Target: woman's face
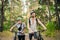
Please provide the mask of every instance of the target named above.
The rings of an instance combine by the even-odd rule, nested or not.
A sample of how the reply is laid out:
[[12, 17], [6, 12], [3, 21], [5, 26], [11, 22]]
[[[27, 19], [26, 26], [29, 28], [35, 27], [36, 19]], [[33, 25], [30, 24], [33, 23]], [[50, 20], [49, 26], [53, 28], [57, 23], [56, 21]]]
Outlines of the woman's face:
[[35, 13], [31, 13], [33, 14], [30, 16], [35, 17], [36, 16]]
[[21, 19], [20, 21], [19, 19], [18, 23], [22, 23]]

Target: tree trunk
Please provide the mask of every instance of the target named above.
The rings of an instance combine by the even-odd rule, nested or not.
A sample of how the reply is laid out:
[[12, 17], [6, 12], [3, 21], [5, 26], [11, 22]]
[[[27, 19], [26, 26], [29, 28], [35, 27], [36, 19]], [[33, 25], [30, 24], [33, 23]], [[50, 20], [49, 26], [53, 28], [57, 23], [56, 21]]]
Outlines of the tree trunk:
[[3, 30], [3, 23], [4, 19], [3, 21], [4, 17], [4, 0], [1, 0], [2, 4], [1, 13], [1, 20], [0, 31], [1, 33]]
[[47, 4], [49, 16], [49, 21], [51, 21], [51, 17], [50, 10], [50, 0], [47, 0]]
[[60, 24], [59, 26], [60, 23], [60, 20], [58, 10], [57, 6], [58, 8], [57, 1], [58, 0], [55, 0], [55, 5], [56, 17], [58, 25], [59, 28]]

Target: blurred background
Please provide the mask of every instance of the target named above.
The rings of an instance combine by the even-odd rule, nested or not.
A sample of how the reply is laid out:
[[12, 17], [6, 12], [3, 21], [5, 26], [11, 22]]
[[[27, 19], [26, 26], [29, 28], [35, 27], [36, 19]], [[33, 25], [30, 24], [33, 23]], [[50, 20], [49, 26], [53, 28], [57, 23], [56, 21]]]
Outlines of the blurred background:
[[[8, 40], [10, 39], [11, 40], [13, 39], [13, 32], [12, 34], [9, 30], [11, 27], [12, 26], [16, 23], [16, 19], [19, 17], [22, 17], [22, 21], [26, 23], [27, 26], [27, 21], [30, 16], [31, 11], [34, 10], [36, 13], [37, 18], [39, 18], [43, 24], [47, 27], [47, 31], [43, 32], [42, 35], [45, 40], [60, 40], [60, 33], [59, 35], [60, 31], [60, 0], [0, 0], [0, 39], [2, 40], [6, 40], [4, 39]], [[38, 26], [38, 30], [41, 30], [42, 28], [41, 29], [39, 24]], [[27, 34], [28, 32], [27, 29], [28, 30], [26, 26], [26, 32]], [[26, 39], [28, 40], [28, 38]], [[27, 35], [27, 37], [28, 37], [28, 36]], [[8, 39], [7, 38], [8, 36]]]

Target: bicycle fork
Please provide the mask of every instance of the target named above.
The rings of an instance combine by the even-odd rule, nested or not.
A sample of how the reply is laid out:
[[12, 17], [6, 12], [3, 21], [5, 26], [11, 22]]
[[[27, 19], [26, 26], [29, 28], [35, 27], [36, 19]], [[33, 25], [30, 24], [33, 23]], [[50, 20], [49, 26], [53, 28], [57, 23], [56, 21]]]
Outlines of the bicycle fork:
[[38, 40], [44, 40], [41, 35], [40, 31], [39, 30], [38, 35], [39, 33]]
[[14, 40], [16, 40], [17, 31], [16, 33], [15, 31], [15, 35]]

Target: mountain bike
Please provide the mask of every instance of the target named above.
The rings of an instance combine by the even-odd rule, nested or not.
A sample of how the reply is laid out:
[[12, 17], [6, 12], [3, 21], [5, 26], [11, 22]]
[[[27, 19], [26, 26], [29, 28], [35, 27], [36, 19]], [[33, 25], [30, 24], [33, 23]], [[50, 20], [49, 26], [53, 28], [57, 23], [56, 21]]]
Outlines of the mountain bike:
[[40, 30], [36, 33], [38, 34], [37, 40], [44, 40], [41, 34], [41, 32], [44, 32], [46, 30]]
[[15, 32], [15, 35], [13, 40], [17, 40], [17, 32]]

